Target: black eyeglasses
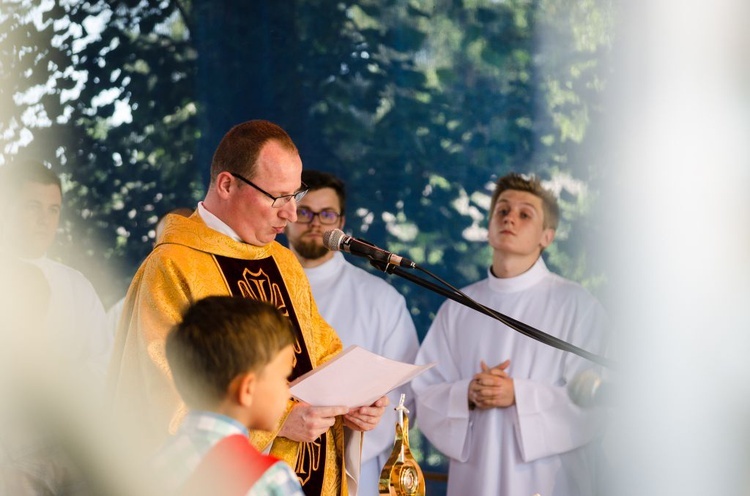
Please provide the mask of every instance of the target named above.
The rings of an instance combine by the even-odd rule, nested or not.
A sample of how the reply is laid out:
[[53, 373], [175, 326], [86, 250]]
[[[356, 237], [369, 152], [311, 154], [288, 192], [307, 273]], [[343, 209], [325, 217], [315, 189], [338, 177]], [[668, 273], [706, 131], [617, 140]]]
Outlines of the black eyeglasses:
[[307, 194], [308, 190], [307, 186], [303, 181], [301, 189], [294, 193], [288, 195], [274, 196], [264, 190], [252, 182], [241, 175], [232, 172], [231, 175], [249, 185], [265, 195], [272, 200], [272, 208], [281, 208], [293, 199], [298, 202]]
[[324, 225], [328, 225], [335, 224], [342, 214], [332, 210], [323, 210], [319, 212], [315, 212], [308, 208], [304, 207], [299, 207], [297, 210], [297, 223], [308, 224], [312, 222], [316, 216], [318, 216], [320, 223]]

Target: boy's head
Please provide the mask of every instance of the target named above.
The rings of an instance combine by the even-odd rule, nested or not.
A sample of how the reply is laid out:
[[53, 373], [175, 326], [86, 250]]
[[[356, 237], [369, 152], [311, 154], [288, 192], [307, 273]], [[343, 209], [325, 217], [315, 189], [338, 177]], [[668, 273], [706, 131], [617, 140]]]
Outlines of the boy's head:
[[284, 410], [289, 397], [288, 378], [291, 373], [294, 359], [293, 344], [295, 340], [288, 318], [282, 315], [277, 308], [268, 303], [250, 299], [227, 296], [213, 296], [197, 301], [184, 312], [182, 320], [167, 337], [166, 354], [178, 391], [189, 408], [238, 413], [249, 428], [267, 430], [272, 430]]
[[510, 173], [497, 180], [491, 201], [490, 210], [490, 216], [494, 212], [498, 199], [503, 192], [510, 190], [525, 192], [530, 193], [541, 200], [543, 215], [543, 227], [556, 230], [559, 222], [559, 208], [557, 200], [553, 194], [542, 186], [540, 179], [534, 176], [528, 178], [516, 173]]
[[526, 178], [514, 172], [502, 177], [497, 181], [491, 202], [488, 239], [496, 256], [504, 257], [509, 256], [532, 260], [536, 260], [543, 250], [552, 243], [558, 223], [559, 209], [555, 196], [544, 188], [537, 177]]
[[62, 190], [60, 178], [50, 169], [40, 162], [31, 160], [21, 160], [3, 167], [0, 171], [4, 216], [2, 236], [9, 245], [5, 247], [16, 252], [25, 258], [37, 258], [45, 254], [53, 244], [59, 224], [62, 207]]

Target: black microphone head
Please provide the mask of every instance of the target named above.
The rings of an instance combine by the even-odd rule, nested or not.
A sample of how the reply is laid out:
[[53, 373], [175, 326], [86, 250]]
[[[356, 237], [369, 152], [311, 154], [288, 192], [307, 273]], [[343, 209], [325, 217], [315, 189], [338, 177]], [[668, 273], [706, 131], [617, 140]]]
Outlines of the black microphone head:
[[345, 233], [339, 229], [333, 229], [335, 230], [328, 231], [323, 234], [323, 243], [326, 248], [332, 251], [339, 251], [341, 242], [345, 236]]

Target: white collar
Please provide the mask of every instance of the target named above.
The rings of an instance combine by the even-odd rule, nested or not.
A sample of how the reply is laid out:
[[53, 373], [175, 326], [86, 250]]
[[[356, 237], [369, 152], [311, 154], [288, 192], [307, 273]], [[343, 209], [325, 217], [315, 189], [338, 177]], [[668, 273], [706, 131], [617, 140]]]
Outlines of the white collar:
[[239, 242], [244, 242], [236, 232], [224, 222], [206, 209], [202, 201], [198, 203], [197, 211], [200, 217], [208, 227], [222, 234], [226, 235]]
[[490, 289], [497, 292], [504, 292], [508, 293], [522, 291], [536, 284], [548, 275], [549, 271], [541, 256], [540, 256], [531, 268], [518, 276], [506, 278], [498, 278], [491, 272], [491, 266], [488, 270], [488, 280]]

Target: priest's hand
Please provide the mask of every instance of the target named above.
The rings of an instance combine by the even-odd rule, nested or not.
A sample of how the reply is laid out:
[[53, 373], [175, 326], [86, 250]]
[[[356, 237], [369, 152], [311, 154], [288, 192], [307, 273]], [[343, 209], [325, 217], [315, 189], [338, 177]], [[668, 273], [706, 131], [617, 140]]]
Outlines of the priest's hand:
[[344, 422], [346, 426], [355, 431], [368, 431], [373, 429], [377, 426], [389, 403], [388, 396], [384, 396], [368, 407], [360, 407], [351, 409], [344, 417]]
[[287, 438], [294, 441], [301, 442], [312, 442], [334, 425], [337, 416], [346, 414], [349, 410], [346, 406], [316, 407], [303, 402], [299, 402], [294, 405], [291, 410], [280, 430], [278, 436]]
[[514, 382], [507, 372], [510, 363], [510, 359], [503, 362], [491, 368], [486, 365], [483, 360], [480, 364], [482, 371], [474, 375], [473, 379], [470, 383], [468, 393], [469, 405], [479, 409], [504, 408], [511, 406], [515, 403], [515, 399]]

